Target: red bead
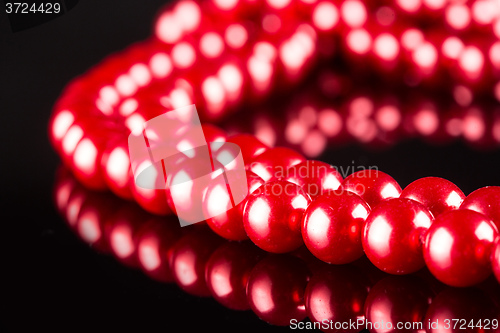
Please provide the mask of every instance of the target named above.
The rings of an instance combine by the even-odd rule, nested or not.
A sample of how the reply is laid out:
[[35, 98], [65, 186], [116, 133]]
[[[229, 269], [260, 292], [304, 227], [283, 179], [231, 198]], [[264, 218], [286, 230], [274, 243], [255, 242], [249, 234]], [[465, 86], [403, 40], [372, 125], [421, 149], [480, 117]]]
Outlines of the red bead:
[[133, 177], [131, 173], [130, 164], [130, 160], [127, 142], [125, 138], [117, 138], [117, 139], [109, 141], [103, 153], [102, 162], [103, 177], [109, 189], [115, 194], [120, 197], [128, 200], [133, 198], [130, 181], [133, 181]]
[[[206, 220], [207, 223], [212, 230], [220, 236], [230, 240], [243, 240], [248, 238], [243, 225], [243, 211], [247, 200], [245, 199], [234, 207], [221, 214]], [[253, 192], [265, 182], [258, 176], [250, 171], [246, 171], [246, 177], [249, 193]], [[209, 210], [208, 203], [212, 202], [211, 197], [216, 198], [217, 194], [217, 189], [218, 183], [212, 183], [215, 185], [209, 185], [204, 197], [204, 209], [205, 211]], [[220, 203], [221, 199], [215, 199]], [[212, 216], [209, 212], [207, 216]]]
[[286, 172], [285, 179], [302, 187], [311, 197], [313, 199], [329, 190], [334, 190], [338, 189], [342, 181], [342, 177], [335, 167], [323, 162], [312, 160], [307, 160], [289, 168]]
[[422, 253], [422, 240], [427, 230], [432, 223], [433, 217], [425, 207], [417, 202], [407, 199], [398, 198], [385, 201], [374, 208], [368, 217], [364, 227], [362, 240], [365, 253], [371, 262], [380, 269], [388, 273], [401, 275], [415, 272], [424, 267], [424, 261]]
[[369, 213], [370, 209], [366, 202], [357, 195], [348, 191], [339, 190], [321, 195], [310, 204], [304, 215], [302, 227], [302, 233], [305, 244], [312, 254], [318, 258], [328, 263], [337, 264], [343, 264], [351, 262], [359, 258], [363, 255], [363, 249], [361, 241], [362, 228]]
[[304, 304], [304, 294], [309, 277], [309, 273], [305, 265], [300, 259], [287, 255], [271, 255], [258, 263], [253, 269], [250, 274], [247, 286], [247, 295], [249, 304], [252, 309], [260, 318], [269, 323], [275, 325], [286, 326], [290, 325], [290, 321], [294, 318], [298, 322], [303, 320], [306, 316], [306, 310]]
[[500, 282], [500, 238], [498, 238], [496, 242], [496, 244], [493, 249], [492, 260], [492, 266], [493, 272], [497, 280]]
[[397, 198], [401, 193], [401, 188], [397, 182], [390, 176], [378, 170], [367, 169], [365, 170], [361, 170], [352, 174], [343, 180], [342, 187], [357, 194], [367, 202], [372, 207], [374, 207], [384, 200], [392, 198]]
[[265, 253], [250, 242], [225, 242], [213, 252], [207, 264], [205, 274], [207, 285], [213, 297], [220, 303], [226, 307], [236, 310], [246, 310], [250, 308], [248, 302], [246, 294], [246, 289], [249, 275], [254, 266], [261, 260]]
[[226, 142], [235, 143], [240, 147], [245, 164], [249, 164], [251, 161], [264, 152], [268, 149], [268, 146], [259, 141], [255, 136], [247, 134], [240, 134], [229, 137]]
[[476, 211], [483, 214], [492, 220], [496, 225], [498, 230], [500, 227], [500, 186], [488, 186], [479, 189], [469, 194], [465, 199], [459, 208], [462, 208]]
[[306, 160], [302, 155], [288, 148], [279, 147], [277, 148], [272, 148], [267, 150], [261, 154], [251, 162], [248, 168], [253, 172], [261, 177], [265, 182], [273, 179], [278, 179], [284, 177], [287, 169]]
[[305, 294], [307, 314], [311, 321], [319, 323], [328, 323], [328, 329], [321, 328], [326, 332], [349, 332], [356, 333], [360, 331], [356, 325], [354, 329], [350, 326], [338, 327], [335, 330], [335, 324], [339, 324], [352, 322], [356, 323], [358, 319], [364, 318], [364, 306], [368, 291], [368, 283], [364, 280], [364, 276], [361, 272], [351, 265], [339, 266], [329, 266], [324, 267], [313, 275], [307, 286]]
[[400, 197], [414, 200], [419, 202], [428, 208], [435, 217], [447, 211], [459, 208], [465, 198], [465, 196], [461, 190], [453, 183], [445, 179], [437, 177], [426, 177], [417, 180], [408, 185], [402, 192]]
[[296, 249], [303, 243], [301, 232], [301, 224], [303, 215], [307, 207], [311, 201], [308, 195], [297, 185], [283, 180], [279, 180], [266, 183], [249, 196], [244, 210], [243, 221], [245, 230], [250, 239], [259, 247], [269, 252], [278, 253], [285, 253]]
[[[76, 119], [78, 115], [76, 111], [66, 108], [66, 105], [63, 106], [54, 111], [49, 122], [49, 139], [53, 147], [61, 154], [61, 148], [62, 141], [66, 134], [69, 128], [74, 124]], [[60, 100], [64, 98], [64, 94], [63, 96], [59, 97]]]
[[98, 190], [102, 190], [106, 188], [106, 184], [104, 180], [101, 162], [102, 155], [104, 148], [103, 136], [105, 136], [105, 134], [101, 132], [97, 133], [93, 132], [94, 133], [84, 134], [83, 138], [77, 144], [73, 153], [73, 158], [71, 164], [72, 169], [75, 176], [85, 187]]
[[166, 190], [162, 189], [145, 189], [138, 187], [132, 179], [130, 182], [131, 190], [134, 198], [139, 205], [145, 210], [153, 214], [158, 215], [167, 215], [172, 213], [172, 212], [167, 203]]
[[437, 217], [427, 234], [424, 245], [424, 255], [427, 266], [433, 275], [442, 282], [452, 286], [462, 287], [476, 284], [486, 279], [491, 272], [491, 266], [490, 258], [493, 248], [493, 242], [499, 234], [493, 222], [483, 215], [470, 210], [461, 209], [448, 212]]

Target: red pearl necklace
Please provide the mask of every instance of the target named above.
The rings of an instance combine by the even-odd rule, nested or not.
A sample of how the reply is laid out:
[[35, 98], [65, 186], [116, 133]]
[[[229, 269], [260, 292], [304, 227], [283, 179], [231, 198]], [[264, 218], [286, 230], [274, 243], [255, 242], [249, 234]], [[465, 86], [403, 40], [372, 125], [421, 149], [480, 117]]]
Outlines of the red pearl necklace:
[[[394, 7], [348, 0], [337, 5], [328, 1], [293, 1], [288, 0], [248, 1], [215, 0], [201, 3], [181, 1], [160, 14], [155, 25], [155, 37], [106, 60], [88, 73], [70, 83], [56, 104], [49, 131], [52, 144], [75, 175], [86, 186], [96, 189], [108, 188], [121, 197], [135, 200], [147, 211], [161, 215], [170, 213], [168, 190], [147, 190], [137, 187], [132, 178], [126, 140], [130, 132], [141, 130], [144, 122], [167, 111], [196, 102], [205, 120], [219, 120], [244, 103], [261, 100], [272, 92], [278, 94], [303, 80], [311, 70], [335, 54], [337, 34], [342, 36], [341, 55], [354, 69], [390, 73], [395, 82], [449, 89], [449, 81], [459, 84], [452, 87], [455, 99], [459, 105], [469, 105], [474, 95], [491, 93], [499, 99], [497, 88], [500, 47], [496, 41], [499, 23], [496, 4], [467, 6], [434, 1], [397, 1]], [[426, 265], [439, 280], [453, 286], [473, 285], [485, 279], [492, 269], [500, 279], [499, 204], [497, 187], [479, 189], [466, 198], [457, 186], [444, 179], [429, 177], [417, 180], [403, 190], [392, 177], [379, 171], [366, 170], [355, 173], [343, 180], [338, 171], [317, 161], [308, 161], [300, 154], [288, 148], [270, 148], [253, 136], [239, 135], [228, 137], [225, 132], [206, 123], [203, 128], [207, 142], [225, 140], [239, 144], [247, 162], [249, 189], [255, 189], [244, 202], [221, 216], [207, 220], [208, 225], [223, 237], [237, 240], [249, 238], [262, 249], [278, 253], [294, 250], [304, 243], [315, 256], [327, 262], [340, 264], [354, 261], [364, 253], [381, 270], [394, 274], [412, 273]], [[342, 116], [331, 110], [311, 113], [319, 119], [313, 122], [302, 109], [298, 121], [284, 130], [294, 140], [294, 134], [316, 125], [320, 130], [301, 137], [313, 143], [339, 131], [335, 125], [343, 122]], [[353, 99], [345, 118], [346, 127], [353, 137], [363, 141], [374, 127], [373, 106], [367, 98]], [[459, 119], [452, 117], [446, 120], [448, 133], [476, 140], [483, 138], [474, 131], [483, 114], [474, 111]], [[413, 116], [417, 130], [426, 136], [435, 133], [437, 114], [424, 108]], [[396, 111], [385, 108], [376, 125], [390, 133], [400, 125]], [[417, 28], [442, 11], [445, 15], [444, 25], [455, 32], [449, 36], [442, 36], [439, 24], [423, 29]], [[486, 37], [479, 43], [469, 35], [478, 31]], [[228, 19], [222, 25], [217, 18], [221, 15]], [[415, 15], [421, 9], [426, 15]]]

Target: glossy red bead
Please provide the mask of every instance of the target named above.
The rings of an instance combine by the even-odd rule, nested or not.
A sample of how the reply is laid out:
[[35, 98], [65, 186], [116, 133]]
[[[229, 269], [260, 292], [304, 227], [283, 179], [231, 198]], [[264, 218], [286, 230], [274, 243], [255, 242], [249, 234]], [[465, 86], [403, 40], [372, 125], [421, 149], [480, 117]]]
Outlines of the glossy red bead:
[[162, 189], [144, 189], [136, 185], [132, 178], [130, 182], [131, 191], [136, 202], [145, 210], [153, 214], [158, 215], [167, 215], [172, 213], [172, 211], [169, 207], [167, 200], [166, 190]]
[[275, 148], [272, 148], [267, 150], [251, 161], [248, 167], [251, 171], [260, 176], [265, 182], [273, 179], [278, 179], [284, 177], [288, 168], [305, 161], [305, 159], [302, 155], [291, 149], [282, 147]]
[[401, 193], [401, 188], [397, 182], [389, 175], [380, 171], [372, 169], [367, 169], [356, 172], [345, 178], [342, 184], [343, 189], [354, 192], [362, 198], [373, 208], [381, 202], [388, 199], [394, 198], [398, 198]]
[[426, 177], [417, 180], [409, 184], [403, 191], [400, 197], [414, 200], [419, 202], [428, 208], [435, 217], [447, 211], [459, 208], [465, 198], [465, 196], [461, 190], [453, 183], [445, 179], [437, 177]]
[[[60, 153], [62, 149], [62, 141], [70, 127], [74, 124], [78, 116], [78, 113], [72, 109], [67, 107], [64, 105], [61, 107], [55, 107], [49, 123], [48, 129], [49, 139], [53, 147]], [[64, 97], [64, 95], [60, 97], [60, 102]]]
[[430, 227], [433, 220], [432, 214], [422, 205], [417, 202], [408, 199], [398, 198], [388, 200], [380, 204], [374, 208], [366, 220], [363, 232], [362, 241], [364, 250], [369, 260], [380, 269], [387, 273], [400, 275], [415, 272], [424, 267], [424, 261], [422, 251], [422, 241], [426, 231]]
[[259, 262], [252, 270], [248, 279], [247, 290], [247, 296], [249, 304], [253, 312], [263, 320], [273, 325], [286, 326], [290, 325], [290, 320], [302, 321], [306, 316], [306, 311], [304, 302], [304, 295], [306, 287], [310, 274], [305, 264], [300, 259], [287, 255], [270, 255]]
[[491, 273], [491, 256], [493, 248], [493, 243], [498, 234], [498, 230], [492, 221], [482, 214], [467, 209], [460, 209], [445, 213], [437, 217], [426, 235], [424, 246], [424, 255], [426, 264], [430, 271], [438, 280], [449, 285], [459, 287], [470, 286], [485, 280]]
[[106, 188], [106, 184], [104, 178], [101, 163], [102, 155], [105, 145], [103, 137], [105, 134], [101, 131], [94, 131], [96, 132], [85, 133], [81, 140], [76, 145], [72, 157], [71, 166], [73, 173], [80, 183], [89, 188], [98, 190], [102, 190]]
[[[247, 200], [245, 199], [234, 207], [223, 213], [206, 220], [207, 223], [212, 230], [220, 236], [230, 240], [243, 240], [248, 238], [243, 225], [243, 211]], [[246, 176], [249, 192], [249, 194], [255, 191], [259, 187], [265, 183], [259, 176], [250, 171], [246, 171]], [[210, 210], [207, 204], [215, 200], [222, 201], [217, 198], [217, 183], [213, 185], [210, 185], [207, 190], [204, 197], [204, 211]]]
[[240, 147], [245, 164], [249, 164], [251, 161], [264, 152], [268, 149], [268, 146], [258, 140], [255, 136], [248, 134], [239, 134], [237, 135], [231, 136], [227, 138], [227, 142], [234, 143]]
[[269, 252], [278, 253], [284, 253], [294, 250], [303, 244], [301, 229], [302, 217], [311, 200], [302, 188], [295, 184], [282, 180], [267, 182], [250, 195], [244, 209], [243, 222], [245, 230], [250, 239], [259, 247]]
[[307, 160], [289, 168], [284, 176], [285, 180], [296, 184], [300, 186], [310, 195], [313, 200], [327, 191], [332, 190], [337, 190], [342, 182], [342, 177], [336, 168], [324, 162], [312, 160]]
[[370, 208], [366, 202], [360, 197], [352, 192], [341, 190], [337, 190], [322, 195], [316, 198], [309, 206], [304, 215], [302, 226], [302, 233], [305, 244], [312, 254], [318, 258], [328, 263], [337, 264], [343, 264], [351, 262], [359, 258], [363, 255], [363, 249], [361, 240], [362, 230], [366, 219], [370, 212]]
[[467, 196], [459, 208], [462, 208], [476, 211], [483, 214], [492, 220], [496, 225], [498, 230], [500, 227], [500, 186], [487, 186], [474, 191]]
[[495, 246], [494, 245], [491, 261], [492, 259], [492, 266], [493, 272], [497, 280], [500, 282], [500, 238], [497, 238]]

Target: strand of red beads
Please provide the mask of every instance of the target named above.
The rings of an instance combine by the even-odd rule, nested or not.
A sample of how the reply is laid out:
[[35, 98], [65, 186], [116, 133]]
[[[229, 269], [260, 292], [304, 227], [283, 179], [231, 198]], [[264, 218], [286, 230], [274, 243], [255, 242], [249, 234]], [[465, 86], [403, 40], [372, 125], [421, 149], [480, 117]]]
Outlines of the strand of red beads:
[[[204, 226], [183, 229], [177, 224], [174, 216], [165, 217], [150, 215], [136, 205], [130, 204], [107, 193], [91, 191], [82, 187], [66, 169], [62, 168], [55, 179], [54, 196], [57, 209], [70, 228], [83, 241], [99, 253], [111, 255], [119, 262], [131, 268], [139, 269], [149, 277], [160, 282], [177, 284], [183, 291], [198, 297], [210, 296], [225, 307], [235, 310], [251, 310], [260, 318], [271, 324], [289, 326], [293, 320], [302, 321], [307, 317], [318, 324], [325, 320], [332, 323], [329, 331], [325, 326], [314, 326], [329, 332], [334, 330], [333, 324], [366, 321], [372, 323], [393, 323], [404, 322], [421, 323], [421, 331], [443, 331], [448, 320], [459, 318], [466, 323], [474, 323], [478, 332], [498, 328], [499, 287], [493, 283], [486, 283], [470, 288], [446, 288], [425, 271], [405, 276], [391, 276], [378, 271], [364, 259], [345, 265], [330, 265], [319, 261], [302, 248], [282, 255], [267, 254], [249, 242], [224, 241]], [[335, 332], [359, 332], [365, 325], [356, 327], [335, 327]], [[383, 329], [366, 326], [370, 332], [379, 332]], [[439, 324], [429, 325], [439, 319]], [[384, 325], [383, 332], [389, 327]]]
[[[131, 173], [126, 139], [131, 132], [141, 131], [146, 121], [169, 110], [196, 102], [206, 120], [219, 119], [242, 103], [256, 99], [300, 81], [323, 56], [331, 57], [335, 43], [330, 40], [340, 32], [350, 49], [345, 52], [378, 55], [383, 72], [408, 57], [418, 70], [409, 66], [411, 84], [425, 79], [430, 84], [440, 84], [438, 70], [453, 74], [457, 64], [464, 68], [462, 82], [476, 91], [487, 89], [496, 78], [497, 72], [486, 70], [485, 53], [468, 47], [450, 48], [454, 66], [439, 62], [449, 54], [447, 44], [457, 45], [456, 40], [442, 39], [442, 55], [423, 35], [423, 30], [411, 31], [406, 27], [398, 38], [384, 31], [374, 38], [367, 31], [385, 24], [369, 22], [369, 18], [387, 15], [366, 15], [376, 9], [356, 0], [347, 0], [338, 6], [331, 2], [271, 0], [266, 2], [220, 1], [198, 3], [187, 1], [180, 2], [159, 16], [156, 26], [156, 39], [134, 46], [122, 54], [114, 56], [71, 83], [56, 104], [49, 131], [52, 143], [65, 163], [85, 186], [96, 189], [108, 188], [121, 197], [135, 200], [147, 211], [160, 215], [170, 213], [167, 190], [145, 190], [136, 186]], [[244, 202], [221, 216], [207, 220], [208, 225], [224, 238], [237, 240], [249, 238], [259, 247], [270, 252], [281, 253], [293, 250], [304, 244], [318, 259], [335, 264], [350, 263], [364, 254], [381, 270], [394, 274], [413, 273], [426, 265], [436, 278], [451, 286], [466, 286], [482, 282], [493, 270], [500, 279], [500, 244], [499, 237], [500, 187], [488, 187], [477, 190], [466, 197], [458, 187], [445, 179], [430, 177], [417, 180], [403, 190], [393, 178], [377, 170], [358, 171], [343, 180], [337, 170], [323, 162], [308, 160], [289, 148], [269, 148], [251, 135], [228, 136], [214, 125], [204, 124], [203, 128], [207, 141], [226, 141], [238, 144], [247, 163], [247, 178], [252, 192]], [[406, 1], [398, 1], [398, 9], [384, 8], [394, 12], [406, 7]], [[222, 25], [217, 18], [222, 12], [229, 19]], [[216, 195], [208, 188], [206, 196]]]

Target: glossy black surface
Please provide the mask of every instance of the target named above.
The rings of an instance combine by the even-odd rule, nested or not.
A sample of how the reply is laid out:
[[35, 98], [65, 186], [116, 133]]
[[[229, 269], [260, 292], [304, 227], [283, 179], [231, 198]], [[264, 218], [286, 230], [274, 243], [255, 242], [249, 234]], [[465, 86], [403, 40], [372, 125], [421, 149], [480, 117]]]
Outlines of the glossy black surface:
[[[40, 26], [17, 33], [10, 32], [4, 13], [0, 11], [0, 89], [0, 118], [1, 238], [0, 331], [19, 332], [30, 330], [73, 331], [77, 328], [95, 331], [117, 331], [135, 328], [141, 331], [150, 331], [153, 327], [158, 331], [204, 331], [213, 326], [220, 332], [249, 331], [269, 332], [288, 331], [289, 328], [271, 326], [257, 318], [252, 312], [237, 312], [224, 307], [211, 298], [201, 298], [187, 294], [174, 284], [165, 284], [154, 281], [139, 271], [126, 267], [111, 257], [100, 254], [77, 238], [57, 213], [52, 201], [52, 191], [55, 171], [60, 161], [50, 147], [47, 137], [47, 125], [52, 105], [67, 82], [91, 67], [105, 56], [149, 35], [154, 14], [165, 1], [122, 1], [82, 1], [66, 15]], [[395, 178], [403, 187], [419, 177], [432, 176], [444, 177], [454, 182], [467, 194], [480, 187], [488, 185], [500, 185], [498, 152], [484, 152], [472, 150], [459, 143], [444, 147], [430, 146], [420, 141], [410, 141], [386, 151], [369, 151], [356, 145], [339, 148], [324, 154], [320, 159], [338, 166], [365, 165], [375, 165]]]

